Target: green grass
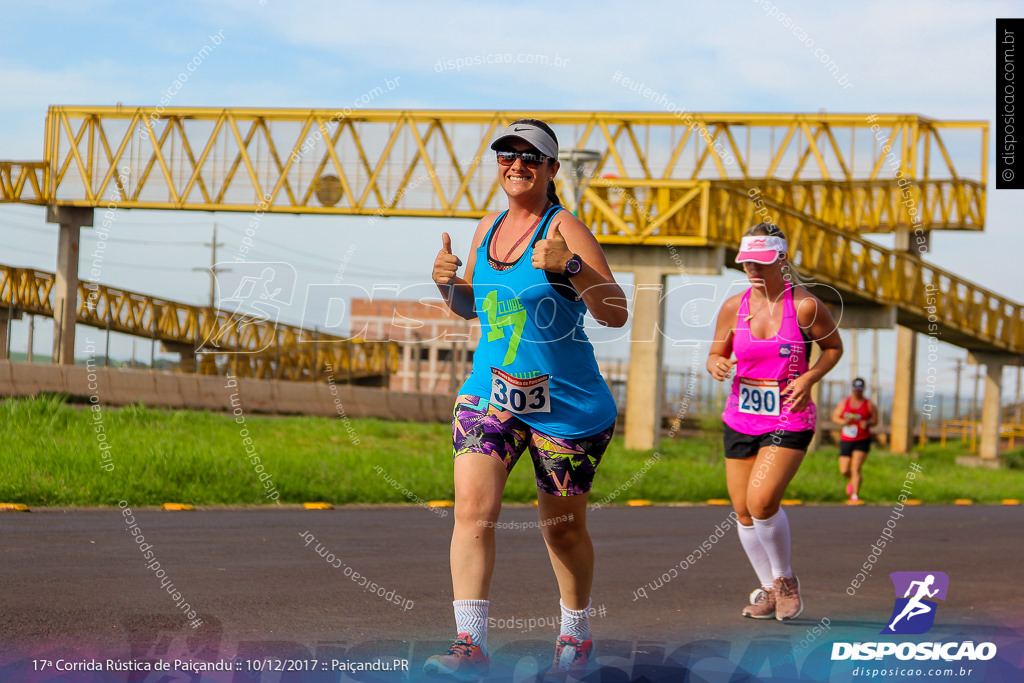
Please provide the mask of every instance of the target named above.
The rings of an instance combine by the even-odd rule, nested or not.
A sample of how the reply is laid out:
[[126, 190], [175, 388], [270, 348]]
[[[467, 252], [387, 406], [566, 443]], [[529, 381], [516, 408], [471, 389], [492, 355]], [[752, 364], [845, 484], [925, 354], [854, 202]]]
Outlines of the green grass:
[[[409, 503], [401, 488], [424, 500], [453, 498], [449, 425], [352, 419], [350, 433], [343, 422], [330, 418], [246, 416], [242, 426], [230, 415], [201, 412], [152, 410], [139, 406], [101, 411], [113, 470], [104, 472], [92, 411], [86, 406], [68, 406], [60, 396], [0, 401], [0, 419], [5, 437], [0, 445], [0, 502], [19, 502], [33, 506], [116, 505], [121, 499], [136, 507], [172, 501], [201, 505], [264, 504], [269, 502], [239, 432], [244, 426], [282, 502], [326, 501], [334, 503]], [[727, 497], [720, 439], [710, 428], [703, 439], [664, 440], [658, 452], [624, 450], [621, 435], [615, 438], [600, 467], [591, 500], [615, 505], [637, 497], [659, 502], [702, 501]], [[1007, 458], [1013, 468], [996, 471], [958, 467], [954, 462], [960, 444], [952, 443], [946, 450], [930, 444], [916, 459], [873, 451], [865, 466], [862, 498], [870, 502], [895, 502], [912, 461], [923, 469], [913, 482], [913, 496], [927, 503], [948, 503], [959, 497], [990, 503], [1024, 496], [1024, 449]], [[786, 496], [810, 502], [840, 502], [845, 482], [837, 475], [836, 448], [825, 448], [808, 455]], [[532, 467], [526, 454], [510, 478], [505, 497], [508, 502], [530, 502], [536, 497]], [[647, 473], [629, 482], [649, 462]], [[398, 490], [382, 474], [399, 484]]]

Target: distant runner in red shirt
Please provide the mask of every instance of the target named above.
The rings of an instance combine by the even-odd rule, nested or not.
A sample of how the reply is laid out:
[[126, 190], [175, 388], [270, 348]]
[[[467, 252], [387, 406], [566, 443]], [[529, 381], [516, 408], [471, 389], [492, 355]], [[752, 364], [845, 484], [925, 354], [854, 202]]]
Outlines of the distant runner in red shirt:
[[839, 471], [849, 481], [846, 488], [850, 503], [855, 504], [860, 503], [859, 492], [862, 480], [861, 469], [869, 451], [872, 437], [870, 428], [878, 423], [877, 409], [873, 402], [864, 397], [865, 380], [856, 377], [851, 386], [851, 394], [836, 406], [831, 417], [832, 421], [842, 426], [839, 457]]

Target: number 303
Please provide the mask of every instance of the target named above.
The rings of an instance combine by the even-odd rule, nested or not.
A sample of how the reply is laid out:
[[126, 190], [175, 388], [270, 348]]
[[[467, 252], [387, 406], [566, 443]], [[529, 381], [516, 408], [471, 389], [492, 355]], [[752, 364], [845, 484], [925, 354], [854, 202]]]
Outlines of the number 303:
[[[509, 389], [505, 383], [499, 380], [495, 380], [495, 385], [498, 389], [494, 393], [494, 397], [495, 401], [503, 405], [507, 405], [514, 411], [523, 411], [527, 406], [527, 398], [526, 394], [523, 390], [516, 388]], [[532, 410], [542, 409], [546, 403], [546, 397], [542, 387], [535, 387], [528, 393], [533, 400], [528, 407]]]

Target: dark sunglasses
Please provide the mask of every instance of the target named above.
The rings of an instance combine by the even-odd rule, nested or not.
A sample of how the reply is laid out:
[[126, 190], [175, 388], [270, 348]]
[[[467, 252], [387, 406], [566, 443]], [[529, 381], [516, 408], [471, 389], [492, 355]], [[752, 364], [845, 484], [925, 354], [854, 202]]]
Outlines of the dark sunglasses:
[[538, 167], [546, 161], [549, 157], [539, 153], [531, 151], [520, 152], [510, 150], [506, 151], [496, 151], [497, 162], [503, 166], [512, 166], [517, 158], [521, 159], [524, 165], [532, 169]]

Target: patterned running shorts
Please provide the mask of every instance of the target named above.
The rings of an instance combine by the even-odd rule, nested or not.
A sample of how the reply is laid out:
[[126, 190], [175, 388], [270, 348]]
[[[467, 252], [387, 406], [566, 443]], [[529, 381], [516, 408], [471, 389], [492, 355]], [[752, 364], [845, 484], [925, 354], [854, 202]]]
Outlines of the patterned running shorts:
[[513, 413], [496, 407], [480, 397], [461, 394], [457, 399], [453, 417], [453, 443], [454, 457], [470, 452], [488, 455], [502, 462], [509, 473], [528, 446], [533, 461], [538, 489], [548, 494], [562, 496], [579, 495], [590, 491], [596, 469], [611, 439], [614, 429], [614, 422], [605, 430], [583, 438], [565, 438], [550, 436], [527, 425]]

